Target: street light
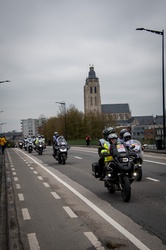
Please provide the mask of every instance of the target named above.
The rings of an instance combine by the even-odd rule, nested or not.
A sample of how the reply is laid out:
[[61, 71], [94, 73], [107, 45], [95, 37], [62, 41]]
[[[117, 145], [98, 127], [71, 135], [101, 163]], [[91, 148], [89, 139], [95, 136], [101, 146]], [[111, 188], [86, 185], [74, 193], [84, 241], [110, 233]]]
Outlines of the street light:
[[66, 103], [64, 102], [54, 102], [60, 104], [64, 106], [64, 109], [65, 113], [64, 111], [65, 117], [65, 138], [67, 141], [67, 127], [66, 114]]
[[0, 83], [11, 82], [8, 80], [3, 80], [5, 81], [0, 81]]
[[163, 105], [163, 148], [165, 149], [166, 144], [165, 143], [166, 134], [165, 127], [165, 93], [164, 78], [164, 30], [160, 31], [155, 30], [151, 30], [143, 28], [138, 28], [135, 30], [139, 30], [143, 31], [142, 30], [154, 33], [160, 35], [162, 35], [162, 89]]

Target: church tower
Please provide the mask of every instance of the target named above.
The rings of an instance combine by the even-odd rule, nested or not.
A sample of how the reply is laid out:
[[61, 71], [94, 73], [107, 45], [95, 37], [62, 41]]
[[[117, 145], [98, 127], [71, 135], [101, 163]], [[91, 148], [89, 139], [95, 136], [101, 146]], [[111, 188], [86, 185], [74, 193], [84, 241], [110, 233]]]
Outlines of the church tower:
[[99, 80], [96, 76], [93, 65], [92, 67], [91, 65], [90, 68], [88, 79], [87, 77], [86, 80], [84, 87], [84, 113], [86, 114], [92, 112], [102, 113], [101, 112], [101, 102], [100, 89]]

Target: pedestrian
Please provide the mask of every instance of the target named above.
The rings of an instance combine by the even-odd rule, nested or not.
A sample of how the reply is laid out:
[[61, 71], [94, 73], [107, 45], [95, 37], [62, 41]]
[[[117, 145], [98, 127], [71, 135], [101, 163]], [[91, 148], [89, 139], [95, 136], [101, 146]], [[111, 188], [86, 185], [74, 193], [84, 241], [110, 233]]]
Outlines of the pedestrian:
[[91, 139], [89, 135], [87, 135], [86, 138], [86, 145], [89, 146], [90, 145], [90, 141]]
[[2, 152], [3, 155], [4, 153], [7, 141], [6, 140], [5, 136], [2, 136], [0, 141]]

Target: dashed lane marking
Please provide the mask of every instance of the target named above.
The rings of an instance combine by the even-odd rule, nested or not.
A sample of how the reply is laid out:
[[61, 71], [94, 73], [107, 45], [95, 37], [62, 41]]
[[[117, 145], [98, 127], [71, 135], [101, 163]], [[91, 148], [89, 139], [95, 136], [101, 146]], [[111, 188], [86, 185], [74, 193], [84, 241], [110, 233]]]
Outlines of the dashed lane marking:
[[55, 199], [61, 199], [59, 195], [55, 192], [51, 192], [51, 193]]
[[72, 211], [70, 207], [66, 206], [63, 207], [63, 208], [71, 218], [77, 218], [78, 216]]
[[146, 179], [151, 180], [155, 182], [161, 182], [157, 179], [155, 179], [150, 177], [146, 177]]
[[38, 172], [37, 171], [33, 171], [34, 174], [38, 174]]
[[30, 248], [30, 250], [40, 250], [40, 248], [39, 244], [37, 240], [36, 234], [34, 233], [30, 233], [28, 234], [27, 235], [28, 239]]
[[32, 219], [31, 218], [29, 212], [27, 208], [23, 208], [22, 211], [23, 219], [26, 220]]
[[20, 184], [16, 184], [16, 189], [21, 189], [21, 188]]
[[43, 185], [46, 187], [50, 187], [50, 186], [47, 182], [43, 182]]
[[18, 193], [19, 201], [24, 201], [24, 196], [21, 192], [19, 195]]
[[83, 158], [79, 157], [75, 156], [76, 159], [81, 159]]
[[39, 180], [43, 180], [43, 177], [39, 176], [37, 176]]
[[84, 232], [85, 235], [96, 249], [99, 250], [104, 250], [105, 249], [101, 244], [101, 243], [92, 232]]

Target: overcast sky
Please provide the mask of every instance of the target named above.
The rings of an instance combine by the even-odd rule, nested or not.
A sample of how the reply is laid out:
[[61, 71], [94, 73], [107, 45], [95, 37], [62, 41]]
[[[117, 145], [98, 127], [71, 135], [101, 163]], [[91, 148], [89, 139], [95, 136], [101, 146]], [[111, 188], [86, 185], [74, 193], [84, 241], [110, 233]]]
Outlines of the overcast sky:
[[156, 30], [166, 29], [166, 0], [160, 0], [38, 0], [11, 0], [0, 0], [0, 81], [7, 80], [12, 82], [0, 84], [0, 111], [5, 111], [0, 113], [0, 123], [5, 123], [0, 129], [6, 132], [14, 130], [21, 131], [20, 119], [39, 118], [42, 114], [47, 118], [56, 116], [60, 106], [54, 102], [65, 101], [67, 109], [71, 103], [79, 110], [84, 112], [84, 102], [83, 89], [89, 70], [89, 65], [94, 65], [94, 69], [99, 80], [101, 93], [101, 104], [129, 103], [132, 116], [147, 115], [162, 115], [162, 63], [161, 59], [162, 43], [162, 36], [144, 31], [135, 31], [139, 27]]

